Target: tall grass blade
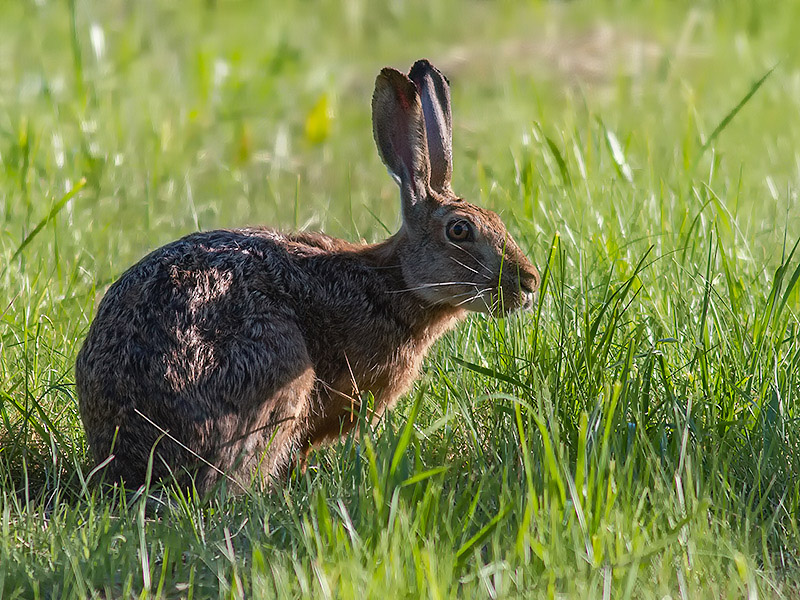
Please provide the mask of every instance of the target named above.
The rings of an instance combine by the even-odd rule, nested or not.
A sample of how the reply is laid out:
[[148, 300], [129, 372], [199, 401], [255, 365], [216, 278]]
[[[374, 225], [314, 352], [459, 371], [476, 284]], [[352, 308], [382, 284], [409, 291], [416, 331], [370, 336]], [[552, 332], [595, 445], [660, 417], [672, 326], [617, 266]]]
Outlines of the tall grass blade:
[[708, 149], [725, 129], [740, 111], [750, 100], [766, 81], [779, 65], [776, 64], [767, 71], [762, 77], [752, 84], [747, 93], [741, 99], [725, 116], [718, 124], [701, 147], [691, 167], [690, 172], [694, 172], [700, 160]]
[[86, 179], [82, 178], [53, 206], [46, 217], [40, 221], [32, 231], [26, 236], [12, 256], [11, 262], [13, 262], [50, 221], [52, 221], [70, 200], [83, 189], [86, 183]]
[[458, 563], [462, 563], [465, 559], [470, 551], [488, 537], [497, 526], [505, 517], [513, 506], [509, 504], [503, 507], [492, 519], [492, 520], [483, 527], [473, 536], [458, 549], [455, 556]]
[[412, 438], [414, 425], [420, 409], [424, 395], [425, 389], [421, 388], [416, 394], [412, 408], [397, 444], [392, 459], [390, 467], [390, 476], [394, 476], [397, 469]]

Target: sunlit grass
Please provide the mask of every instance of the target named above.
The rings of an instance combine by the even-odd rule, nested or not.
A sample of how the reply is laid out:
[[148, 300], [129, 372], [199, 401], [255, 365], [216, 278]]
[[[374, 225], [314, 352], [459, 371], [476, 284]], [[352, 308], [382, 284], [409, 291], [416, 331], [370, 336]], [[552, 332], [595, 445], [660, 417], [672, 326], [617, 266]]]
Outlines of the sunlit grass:
[[[600, 598], [793, 597], [798, 591], [800, 464], [797, 396], [800, 392], [798, 150], [800, 142], [799, 9], [794, 4], [548, 3], [286, 2], [279, 8], [249, 1], [140, 2], [13, 2], [0, 21], [0, 592], [9, 597], [506, 597], [510, 596]], [[261, 223], [286, 228], [318, 229], [352, 239], [378, 240], [398, 225], [398, 192], [380, 164], [370, 135], [369, 100], [375, 75], [385, 63], [401, 68], [426, 55], [447, 72], [453, 87], [456, 191], [498, 211], [544, 275], [536, 309], [501, 321], [474, 316], [436, 345], [413, 393], [374, 428], [362, 419], [360, 431], [314, 453], [309, 466], [280, 492], [229, 497], [224, 489], [203, 503], [169, 488], [165, 506], [96, 487], [75, 401], [73, 361], [107, 284], [149, 250], [193, 230]]]

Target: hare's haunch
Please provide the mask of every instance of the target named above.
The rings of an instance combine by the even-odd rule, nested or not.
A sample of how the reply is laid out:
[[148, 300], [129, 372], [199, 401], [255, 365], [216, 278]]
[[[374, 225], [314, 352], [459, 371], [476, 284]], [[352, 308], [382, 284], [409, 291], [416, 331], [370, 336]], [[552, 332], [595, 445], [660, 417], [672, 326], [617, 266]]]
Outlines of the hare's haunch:
[[430, 345], [469, 310], [499, 314], [531, 305], [540, 277], [494, 213], [469, 204], [451, 191], [452, 157], [449, 82], [427, 61], [419, 60], [407, 75], [386, 67], [377, 77], [372, 103], [374, 136], [381, 158], [400, 185], [403, 223], [398, 233], [375, 245], [354, 244], [321, 234], [280, 232], [259, 228], [195, 233], [154, 251], [124, 273], [105, 295], [75, 365], [80, 411], [94, 460], [106, 464], [106, 481], [124, 480], [128, 487], [143, 484], [151, 460], [154, 480], [172, 475], [185, 485], [191, 476], [198, 491], [204, 493], [223, 475], [244, 487], [255, 479], [280, 480], [311, 445], [334, 438], [352, 426], [351, 412], [365, 392], [373, 393], [377, 415], [394, 404], [411, 384]]

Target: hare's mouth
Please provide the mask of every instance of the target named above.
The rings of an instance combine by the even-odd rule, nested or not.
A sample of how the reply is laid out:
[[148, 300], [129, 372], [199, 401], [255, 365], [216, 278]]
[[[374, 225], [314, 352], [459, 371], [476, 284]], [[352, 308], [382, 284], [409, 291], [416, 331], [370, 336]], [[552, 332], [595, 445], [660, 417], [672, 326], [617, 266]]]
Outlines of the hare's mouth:
[[531, 310], [535, 304], [536, 292], [521, 287], [512, 293], [503, 293], [502, 287], [494, 303], [493, 310], [490, 311], [497, 316], [503, 316], [518, 310], [527, 311]]
[[463, 309], [471, 312], [494, 313], [497, 302], [497, 294], [495, 289], [491, 288], [482, 288], [470, 286], [470, 289], [458, 294], [454, 294], [448, 301], [453, 307]]
[[475, 312], [490, 314], [496, 317], [502, 317], [517, 310], [529, 310], [533, 307], [535, 299], [535, 292], [520, 289], [513, 293], [504, 292], [503, 288], [492, 288], [481, 290], [476, 289], [467, 299], [453, 303], [454, 306]]
[[520, 309], [526, 311], [532, 309], [535, 303], [538, 286], [538, 281], [537, 279], [533, 285], [528, 285], [524, 282], [521, 282], [519, 291], [520, 301]]
[[522, 294], [523, 300], [520, 309], [526, 311], [532, 310], [535, 300], [535, 292], [529, 291], [523, 291]]

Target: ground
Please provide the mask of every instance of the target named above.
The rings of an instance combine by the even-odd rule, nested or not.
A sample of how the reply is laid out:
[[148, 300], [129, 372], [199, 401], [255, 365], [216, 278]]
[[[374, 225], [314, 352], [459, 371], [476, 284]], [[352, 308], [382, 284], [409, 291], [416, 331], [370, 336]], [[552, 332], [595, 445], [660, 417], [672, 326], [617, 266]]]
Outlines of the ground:
[[[39, 0], [9, 3], [0, 22], [0, 587], [3, 597], [472, 597], [645, 598], [796, 597], [800, 586], [799, 267], [800, 112], [799, 3], [631, 1], [574, 2], [297, 0], [270, 4], [247, 0], [141, 1]], [[353, 240], [380, 240], [399, 223], [399, 193], [381, 165], [372, 141], [369, 108], [374, 77], [384, 64], [406, 69], [419, 57], [428, 57], [450, 77], [453, 95], [455, 191], [498, 212], [544, 276], [536, 309], [504, 320], [474, 316], [435, 346], [414, 389], [392, 414], [312, 456], [308, 467], [278, 492], [229, 497], [223, 490], [204, 503], [168, 488], [166, 508], [96, 487], [75, 398], [73, 361], [103, 292], [129, 265], [154, 248], [197, 229], [257, 224], [325, 232]]]

